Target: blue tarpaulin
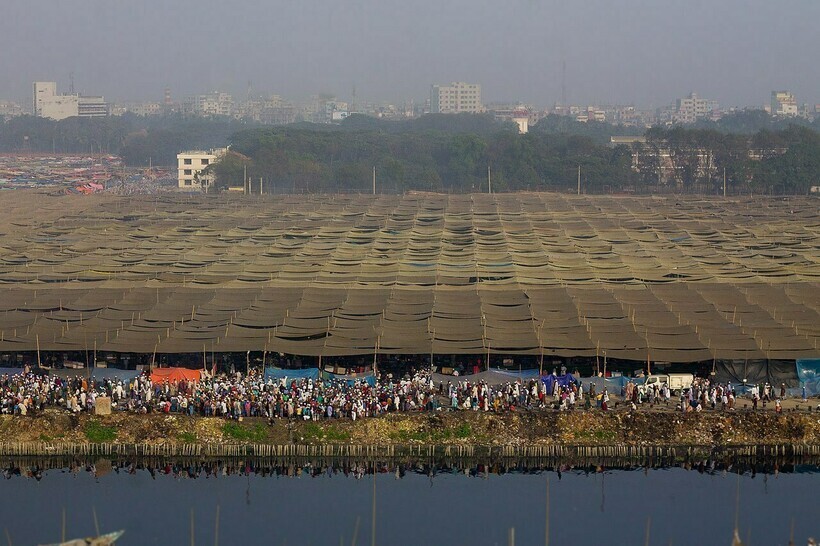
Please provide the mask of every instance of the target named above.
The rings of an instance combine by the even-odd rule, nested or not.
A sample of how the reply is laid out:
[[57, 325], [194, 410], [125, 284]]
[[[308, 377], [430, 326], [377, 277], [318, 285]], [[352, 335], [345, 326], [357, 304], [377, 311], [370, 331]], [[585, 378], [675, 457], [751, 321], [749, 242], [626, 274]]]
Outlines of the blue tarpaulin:
[[820, 395], [820, 358], [815, 359], [798, 359], [796, 362], [797, 373], [801, 388], [805, 386], [807, 396], [815, 396]]
[[265, 369], [264, 376], [265, 380], [271, 379], [276, 380], [284, 378], [291, 379], [313, 379], [315, 380], [319, 378], [319, 368], [291, 369], [286, 369], [269, 367]]
[[[624, 376], [608, 377], [595, 377], [581, 378], [580, 381], [584, 389], [584, 392], [589, 392], [590, 383], [594, 384], [596, 389], [596, 393], [602, 393], [604, 386], [610, 394], [620, 394], [622, 389], [630, 379], [630, 378]], [[642, 382], [642, 379], [635, 378], [633, 381], [638, 382]]]
[[321, 374], [322, 379], [328, 380], [347, 381], [349, 386], [355, 384], [356, 381], [365, 382], [371, 386], [375, 386], [376, 382], [375, 375], [371, 374], [345, 375], [334, 374], [329, 372], [323, 371]]
[[554, 388], [556, 381], [560, 387], [564, 387], [576, 383], [576, 379], [573, 375], [568, 373], [564, 375], [557, 375], [551, 374], [546, 376], [541, 379], [545, 384], [547, 394], [548, 393], [552, 393]]

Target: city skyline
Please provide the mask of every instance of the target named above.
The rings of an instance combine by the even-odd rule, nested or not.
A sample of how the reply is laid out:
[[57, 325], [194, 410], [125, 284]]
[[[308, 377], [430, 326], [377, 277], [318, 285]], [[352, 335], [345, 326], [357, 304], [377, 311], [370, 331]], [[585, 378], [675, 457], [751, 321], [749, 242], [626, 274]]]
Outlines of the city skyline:
[[13, 53], [0, 58], [0, 67], [7, 76], [0, 84], [0, 98], [27, 98], [31, 81], [58, 81], [66, 91], [72, 73], [77, 92], [108, 96], [112, 101], [161, 100], [161, 91], [170, 86], [176, 98], [216, 89], [244, 97], [248, 88], [297, 98], [326, 92], [347, 100], [355, 87], [358, 97], [377, 102], [397, 102], [427, 98], [431, 84], [464, 81], [481, 83], [485, 102], [515, 102], [544, 105], [562, 102], [577, 104], [632, 104], [644, 108], [658, 108], [692, 91], [728, 106], [764, 106], [772, 89], [788, 89], [809, 105], [820, 102], [820, 73], [810, 69], [820, 41], [811, 24], [820, 17], [820, 3], [798, 0], [785, 7], [762, 1], [727, 0], [717, 7], [701, 0], [685, 2], [665, 0], [648, 5], [641, 0], [589, 1], [582, 6], [561, 4], [550, 0], [519, 0], [509, 3], [455, 0], [443, 6], [424, 0], [409, 5], [393, 0], [364, 0], [344, 5], [318, 0], [308, 4], [270, 3], [248, 0], [227, 7], [212, 0], [182, 0], [171, 5], [149, 0], [136, 5], [85, 0], [81, 11], [76, 4], [39, 4], [10, 0], [0, 27], [0, 47]]

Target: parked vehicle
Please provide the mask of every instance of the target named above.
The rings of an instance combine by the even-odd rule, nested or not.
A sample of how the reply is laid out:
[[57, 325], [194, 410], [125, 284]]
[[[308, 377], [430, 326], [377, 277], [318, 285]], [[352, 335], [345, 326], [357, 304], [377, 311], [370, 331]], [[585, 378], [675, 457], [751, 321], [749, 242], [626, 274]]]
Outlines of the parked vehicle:
[[639, 392], [644, 395], [649, 388], [654, 388], [655, 384], [660, 388], [663, 384], [667, 384], [674, 396], [678, 396], [684, 390], [691, 388], [694, 379], [694, 375], [689, 373], [672, 373], [666, 374], [651, 375], [646, 378], [643, 384], [638, 385]]

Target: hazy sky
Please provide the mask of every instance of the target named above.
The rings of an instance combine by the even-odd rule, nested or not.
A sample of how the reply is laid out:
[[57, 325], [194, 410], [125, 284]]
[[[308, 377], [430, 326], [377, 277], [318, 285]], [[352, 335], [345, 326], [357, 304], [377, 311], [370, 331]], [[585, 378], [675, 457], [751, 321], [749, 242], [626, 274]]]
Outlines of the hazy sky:
[[32, 80], [56, 81], [67, 92], [72, 71], [77, 92], [105, 95], [109, 101], [160, 100], [167, 85], [175, 97], [212, 90], [224, 90], [244, 98], [250, 80], [254, 93], [274, 93], [293, 98], [327, 91], [348, 100], [355, 85], [359, 100], [422, 100], [428, 96], [430, 84], [463, 81], [482, 83], [484, 102], [515, 100], [546, 106], [561, 100], [562, 62], [566, 62], [566, 94], [571, 103], [633, 103], [641, 107], [662, 106], [693, 90], [724, 105], [763, 105], [774, 88], [795, 91], [799, 102], [820, 103], [820, 0], [393, 0], [2, 0], [0, 19], [0, 98], [29, 99]]

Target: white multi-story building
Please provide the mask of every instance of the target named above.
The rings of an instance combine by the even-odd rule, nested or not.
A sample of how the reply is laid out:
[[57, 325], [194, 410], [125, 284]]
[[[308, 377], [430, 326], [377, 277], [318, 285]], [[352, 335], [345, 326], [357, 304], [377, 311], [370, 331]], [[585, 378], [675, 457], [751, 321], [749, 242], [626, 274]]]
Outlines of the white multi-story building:
[[35, 116], [60, 120], [75, 116], [84, 117], [104, 117], [109, 115], [109, 106], [101, 96], [86, 96], [75, 94], [57, 94], [57, 82], [33, 82], [33, 104]]
[[795, 95], [788, 91], [773, 91], [771, 95], [771, 109], [770, 113], [774, 116], [789, 117], [798, 115], [798, 107]]
[[182, 152], [177, 155], [178, 163], [178, 188], [185, 190], [202, 190], [207, 191], [213, 184], [215, 180], [213, 174], [202, 174], [205, 169], [220, 158], [227, 152], [227, 148], [204, 151], [199, 150]]
[[461, 82], [454, 82], [449, 85], [433, 85], [431, 88], [430, 104], [432, 113], [478, 113], [483, 112], [483, 107], [481, 99], [481, 85]]
[[714, 101], [701, 98], [696, 93], [692, 93], [685, 98], [677, 99], [673, 116], [673, 121], [679, 123], [694, 123], [701, 119], [705, 119], [711, 116], [713, 111], [717, 110], [718, 104]]

